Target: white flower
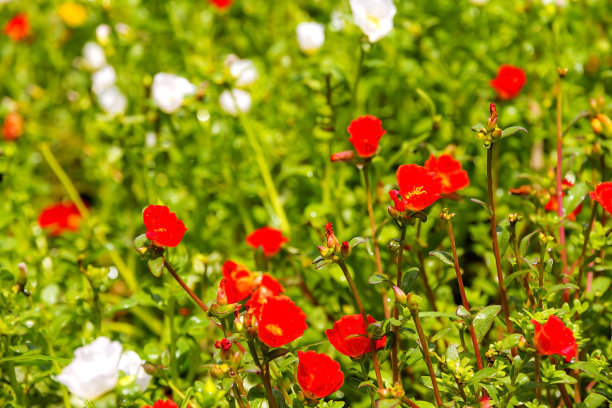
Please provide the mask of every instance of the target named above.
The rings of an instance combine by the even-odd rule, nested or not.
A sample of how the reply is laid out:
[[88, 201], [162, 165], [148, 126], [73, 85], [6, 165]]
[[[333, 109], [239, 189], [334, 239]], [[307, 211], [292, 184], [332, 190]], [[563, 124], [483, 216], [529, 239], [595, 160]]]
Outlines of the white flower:
[[127, 351], [123, 353], [118, 366], [119, 370], [124, 372], [128, 376], [133, 376], [135, 382], [139, 387], [140, 391], [144, 392], [147, 388], [152, 377], [146, 373], [143, 367], [145, 361], [140, 359], [139, 355], [133, 351]]
[[226, 89], [220, 96], [219, 102], [223, 110], [228, 113], [234, 116], [237, 116], [239, 112], [246, 113], [250, 111], [251, 107], [251, 97], [249, 93], [243, 90], [239, 89], [234, 89], [230, 91]]
[[110, 26], [106, 24], [101, 24], [96, 27], [96, 36], [98, 41], [102, 44], [106, 44], [109, 42], [109, 38], [112, 30]]
[[98, 102], [101, 108], [109, 115], [113, 116], [124, 113], [126, 109], [127, 105], [127, 97], [115, 86], [109, 88], [98, 94]]
[[553, 4], [554, 4], [559, 7], [564, 7], [567, 5], [567, 1], [565, 0], [542, 0], [542, 4], [546, 6]]
[[470, 0], [470, 3], [474, 5], [480, 6], [485, 5], [490, 1], [488, 0]]
[[154, 76], [152, 87], [152, 95], [155, 105], [163, 111], [167, 113], [174, 113], [181, 107], [185, 96], [195, 93], [196, 87], [186, 79], [169, 73], [159, 73]]
[[115, 388], [118, 378], [118, 365], [121, 357], [122, 347], [120, 343], [116, 341], [111, 342], [107, 337], [99, 337], [87, 346], [79, 347], [74, 352], [75, 357], [71, 363], [63, 369], [61, 373], [56, 377], [57, 381], [67, 386], [71, 392], [81, 398], [89, 400], [93, 400]]
[[83, 49], [83, 56], [85, 60], [87, 67], [93, 70], [98, 70], [103, 67], [106, 63], [106, 57], [104, 51], [100, 45], [94, 42], [87, 42]]
[[393, 19], [397, 10], [392, 0], [350, 0], [350, 4], [354, 19], [356, 25], [360, 27], [364, 34], [368, 36], [369, 41], [373, 43], [385, 37], [393, 28]]
[[241, 59], [231, 53], [225, 60], [225, 64], [229, 71], [230, 75], [235, 81], [234, 85], [237, 87], [246, 87], [254, 83], [258, 78], [258, 72], [253, 62], [248, 59]]
[[108, 64], [97, 71], [92, 75], [92, 90], [96, 95], [111, 87], [115, 85], [116, 79], [116, 73], [113, 67]]
[[323, 45], [325, 41], [324, 25], [314, 22], [304, 22], [299, 24], [296, 29], [297, 39], [300, 50], [306, 54], [315, 54]]

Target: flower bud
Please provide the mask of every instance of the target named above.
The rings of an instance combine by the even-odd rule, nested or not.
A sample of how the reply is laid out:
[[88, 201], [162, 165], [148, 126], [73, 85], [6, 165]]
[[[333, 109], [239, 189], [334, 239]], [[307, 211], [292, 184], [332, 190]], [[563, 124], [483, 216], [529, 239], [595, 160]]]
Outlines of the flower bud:
[[333, 229], [331, 222], [325, 226], [325, 234], [327, 241], [327, 247], [330, 249], [334, 249], [340, 244], [338, 240], [334, 234]]
[[340, 250], [342, 257], [344, 257], [345, 258], [349, 256], [351, 252], [351, 249], [349, 245], [348, 241], [343, 241], [341, 245], [341, 252]]
[[404, 291], [400, 288], [396, 286], [393, 286], [393, 293], [394, 291], [395, 300], [397, 304], [406, 305], [407, 303], [407, 296]]
[[490, 117], [488, 120], [486, 127], [489, 132], [496, 130], [497, 126], [497, 111], [495, 103], [491, 103], [490, 106]]
[[351, 161], [355, 158], [354, 157], [355, 154], [353, 150], [345, 150], [347, 151], [343, 151], [335, 153], [330, 156], [330, 161], [332, 162], [336, 162], [340, 161], [345, 162]]
[[329, 255], [330, 251], [329, 248], [322, 246], [318, 246], [318, 249], [321, 256], [325, 258]]
[[225, 286], [227, 281], [225, 278], [220, 281], [218, 288], [217, 286], [217, 301], [216, 299], [217, 304], [222, 305], [226, 305], [228, 304], [228, 300], [225, 291]]
[[522, 351], [523, 351], [528, 347], [528, 343], [525, 337], [521, 336], [518, 343], [518, 348]]
[[223, 363], [225, 364], [212, 364], [210, 367], [210, 376], [216, 379], [221, 379], [225, 377], [229, 370], [229, 368], [228, 364]]
[[602, 124], [600, 120], [596, 118], [592, 118], [594, 119], [591, 119], [591, 125], [594, 132], [594, 133], [599, 134], [602, 132], [603, 128], [602, 129]]

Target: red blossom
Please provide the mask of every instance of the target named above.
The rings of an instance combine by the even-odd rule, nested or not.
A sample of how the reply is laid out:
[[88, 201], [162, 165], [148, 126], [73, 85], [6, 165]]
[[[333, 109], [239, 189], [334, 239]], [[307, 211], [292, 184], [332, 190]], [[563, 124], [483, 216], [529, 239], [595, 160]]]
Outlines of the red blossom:
[[257, 285], [256, 280], [256, 276], [245, 266], [229, 260], [224, 263], [222, 270], [224, 279], [221, 280], [220, 286], [224, 291], [228, 304], [236, 303], [248, 297], [255, 289]]
[[352, 150], [346, 150], [348, 151], [343, 151], [335, 153], [330, 156], [330, 161], [333, 162], [341, 161], [346, 162], [350, 161], [354, 159], [354, 151]]
[[177, 404], [171, 400], [161, 400], [161, 399], [156, 401], [152, 407], [150, 405], [146, 405], [141, 408], [178, 408]]
[[262, 308], [259, 321], [258, 332], [260, 340], [270, 347], [280, 347], [302, 336], [307, 327], [306, 321], [306, 315], [288, 296], [275, 296], [267, 299]]
[[187, 229], [182, 221], [178, 219], [177, 215], [171, 212], [167, 206], [159, 205], [149, 205], [144, 211], [143, 216], [144, 224], [147, 230], [145, 236], [156, 245], [168, 247], [176, 247], [182, 239]]
[[377, 117], [370, 115], [365, 115], [353, 120], [347, 129], [348, 133], [352, 136], [348, 139], [353, 145], [357, 153], [360, 157], [367, 158], [372, 157], [378, 149], [379, 142], [382, 136], [386, 134], [386, 132], [382, 127], [382, 123]]
[[[558, 198], [556, 194], [552, 194], [549, 200], [545, 206], [545, 210], [547, 211], [558, 212]], [[572, 221], [576, 221], [576, 216], [579, 215], [582, 209], [582, 204], [579, 204], [576, 208], [571, 214], [567, 215], [567, 218]], [[573, 187], [574, 183], [568, 180], [564, 179], [562, 182], [562, 186], [567, 187]], [[562, 190], [561, 195], [562, 199], [566, 194]]]
[[591, 198], [599, 203], [608, 213], [612, 214], [612, 182], [602, 182], [597, 185], [594, 191], [589, 193]]
[[[360, 314], [344, 316], [333, 324], [333, 329], [327, 329], [325, 333], [333, 347], [344, 355], [352, 357], [358, 357], [371, 351], [370, 342], [367, 336], [363, 319]], [[384, 347], [386, 342], [386, 336], [381, 339], [376, 341], [376, 349], [378, 350]], [[371, 324], [377, 321], [368, 315], [368, 323]]]
[[3, 123], [2, 130], [3, 139], [7, 141], [14, 140], [18, 139], [23, 133], [24, 129], [24, 121], [23, 117], [20, 113], [16, 112], [9, 112], [6, 116]]
[[428, 171], [436, 173], [442, 179], [442, 193], [449, 194], [462, 189], [469, 185], [469, 180], [467, 171], [463, 170], [460, 162], [456, 160], [451, 156], [447, 154], [440, 155], [437, 160], [433, 153], [425, 163], [424, 166]]
[[279, 295], [284, 292], [284, 288], [278, 281], [268, 274], [264, 274], [256, 279], [256, 283], [257, 287], [251, 296], [251, 297], [245, 304], [248, 309], [249, 313], [259, 319], [262, 307], [266, 302], [268, 298]]
[[229, 350], [232, 346], [232, 342], [226, 338], [223, 339], [215, 342], [215, 348], [224, 350], [225, 351]]
[[304, 393], [307, 398], [312, 399], [323, 398], [340, 389], [344, 382], [344, 375], [340, 368], [340, 364], [325, 354], [320, 354], [313, 351], [302, 352], [298, 350], [298, 358], [299, 362], [297, 372], [297, 380]]
[[436, 174], [427, 170], [426, 168], [413, 164], [399, 166], [396, 175], [399, 188], [399, 193], [402, 203], [401, 207], [413, 211], [422, 210], [441, 198], [442, 188], [442, 179]]
[[16, 15], [8, 21], [4, 28], [4, 33], [9, 36], [11, 40], [16, 42], [26, 38], [30, 35], [30, 25], [26, 13], [21, 13]]
[[59, 203], [46, 207], [41, 213], [38, 219], [39, 226], [43, 228], [49, 229], [51, 235], [56, 236], [60, 235], [67, 231], [77, 231], [82, 217], [77, 206], [73, 203]]
[[515, 66], [509, 65], [503, 65], [499, 67], [497, 77], [490, 81], [490, 85], [495, 89], [499, 98], [505, 100], [511, 99], [517, 96], [527, 81], [525, 71]]
[[563, 355], [568, 363], [577, 353], [577, 342], [571, 329], [565, 326], [563, 322], [559, 317], [552, 315], [543, 326], [535, 320], [530, 320], [535, 326], [535, 331], [533, 339], [534, 346], [539, 353], [545, 355]]
[[269, 227], [263, 227], [250, 234], [246, 239], [247, 244], [256, 249], [262, 247], [265, 256], [270, 257], [276, 255], [280, 250], [283, 244], [289, 241], [288, 237], [283, 236], [280, 230]]
[[218, 8], [220, 9], [224, 9], [229, 8], [232, 4], [233, 0], [209, 0], [210, 2]]

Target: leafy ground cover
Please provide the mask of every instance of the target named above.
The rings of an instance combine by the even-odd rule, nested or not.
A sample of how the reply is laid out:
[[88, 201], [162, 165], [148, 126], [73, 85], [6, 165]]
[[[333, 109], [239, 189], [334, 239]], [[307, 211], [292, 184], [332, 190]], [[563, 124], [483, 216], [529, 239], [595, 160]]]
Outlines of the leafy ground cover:
[[7, 407], [361, 407], [597, 407], [612, 404], [609, 237], [612, 206], [610, 94], [612, 90], [612, 8], [607, 0], [408, 1], [372, 0], [254, 2], [245, 0], [173, 1], [0, 1], [1, 52], [0, 228], [0, 403]]

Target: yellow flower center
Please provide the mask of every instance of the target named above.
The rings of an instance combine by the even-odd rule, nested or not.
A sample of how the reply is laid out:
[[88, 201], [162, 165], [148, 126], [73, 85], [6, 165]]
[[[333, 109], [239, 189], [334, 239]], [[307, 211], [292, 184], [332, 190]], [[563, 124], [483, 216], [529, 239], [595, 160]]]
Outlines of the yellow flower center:
[[266, 330], [267, 330], [276, 336], [280, 336], [283, 335], [283, 331], [278, 325], [274, 324], [270, 324], [266, 325]]
[[404, 194], [404, 198], [408, 200], [409, 199], [414, 196], [423, 195], [421, 194], [426, 194], [426, 191], [424, 190], [424, 186], [420, 186], [416, 187], [411, 191]]

